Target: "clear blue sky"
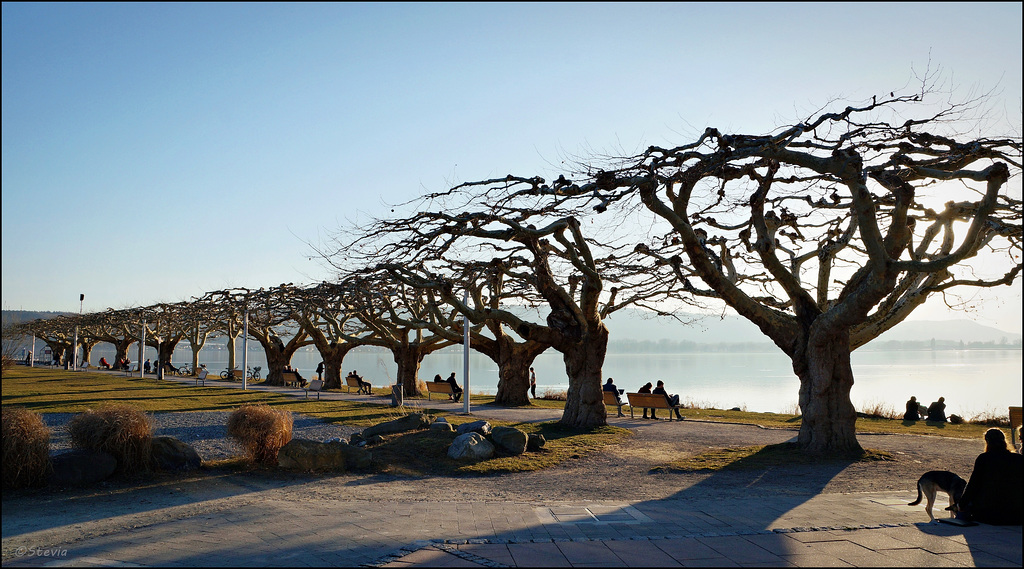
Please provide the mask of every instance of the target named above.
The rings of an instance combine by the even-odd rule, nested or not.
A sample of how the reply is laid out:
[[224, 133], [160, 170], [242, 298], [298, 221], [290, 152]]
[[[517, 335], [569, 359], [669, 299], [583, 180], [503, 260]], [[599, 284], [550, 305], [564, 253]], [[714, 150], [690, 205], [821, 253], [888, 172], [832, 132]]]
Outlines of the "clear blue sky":
[[[85, 311], [179, 300], [230, 286], [257, 287], [330, 278], [307, 245], [356, 215], [387, 215], [386, 203], [397, 203], [456, 182], [512, 173], [550, 176], [568, 156], [629, 152], [654, 144], [686, 143], [706, 126], [755, 134], [803, 117], [835, 97], [859, 100], [907, 86], [912, 70], [939, 65], [961, 89], [1001, 87], [998, 103], [1021, 133], [1021, 3], [821, 4], [107, 4], [4, 4], [2, 8], [2, 292], [4, 309], [78, 311], [78, 293], [86, 294]], [[1001, 294], [973, 317], [1012, 332], [1021, 332], [1020, 285]], [[944, 317], [944, 312], [928, 308], [920, 315]]]

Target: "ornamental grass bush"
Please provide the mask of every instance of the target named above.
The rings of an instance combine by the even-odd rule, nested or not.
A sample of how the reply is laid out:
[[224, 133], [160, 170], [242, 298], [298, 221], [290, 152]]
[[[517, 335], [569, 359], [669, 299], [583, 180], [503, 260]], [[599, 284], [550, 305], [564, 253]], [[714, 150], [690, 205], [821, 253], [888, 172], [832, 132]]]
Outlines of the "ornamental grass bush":
[[3, 488], [21, 488], [40, 483], [46, 479], [51, 467], [49, 452], [50, 431], [43, 421], [40, 414], [24, 408], [4, 408], [2, 415], [2, 466]]
[[246, 404], [235, 410], [228, 418], [227, 427], [227, 434], [242, 446], [248, 458], [259, 464], [276, 464], [279, 450], [292, 439], [293, 421], [291, 412], [286, 410], [276, 410], [265, 404]]
[[113, 456], [118, 462], [117, 472], [128, 475], [143, 473], [151, 470], [151, 457], [153, 424], [151, 418], [141, 410], [128, 404], [105, 404], [94, 409], [90, 409], [74, 417], [68, 426], [73, 446], [82, 449], [105, 452]]

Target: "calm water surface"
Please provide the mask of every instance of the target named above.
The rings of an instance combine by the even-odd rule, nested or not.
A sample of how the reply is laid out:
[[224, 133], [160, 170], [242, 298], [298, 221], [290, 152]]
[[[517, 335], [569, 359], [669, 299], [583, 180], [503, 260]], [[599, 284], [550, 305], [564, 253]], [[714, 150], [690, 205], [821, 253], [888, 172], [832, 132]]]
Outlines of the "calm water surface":
[[[913, 351], [866, 351], [862, 349], [852, 354], [855, 379], [851, 400], [860, 409], [879, 403], [902, 410], [904, 402], [912, 395], [927, 404], [941, 396], [946, 398], [947, 412], [969, 417], [991, 411], [1005, 416], [1009, 405], [1021, 406], [1022, 351], [1016, 350]], [[679, 393], [683, 400], [720, 408], [744, 407], [750, 411], [793, 412], [797, 402], [799, 382], [793, 374], [789, 360], [780, 352], [758, 353], [713, 353], [608, 355], [603, 370], [603, 377], [613, 377], [620, 388], [633, 392], [647, 381], [664, 380], [670, 393]], [[377, 386], [394, 382], [396, 366], [389, 352], [356, 349], [345, 358], [344, 373], [354, 369]], [[548, 390], [563, 391], [569, 386], [560, 354], [550, 349], [535, 360], [539, 396]], [[428, 380], [437, 374], [447, 377], [453, 370], [462, 382], [463, 358], [461, 351], [427, 355], [420, 370], [420, 379]], [[494, 394], [497, 384], [497, 366], [484, 356], [474, 353], [470, 359], [471, 391]], [[226, 348], [207, 344], [199, 359], [216, 373], [225, 368], [228, 360]], [[291, 363], [306, 377], [313, 375], [320, 358], [316, 350], [297, 352]], [[100, 357], [112, 358], [113, 348], [102, 344], [92, 352], [92, 363], [98, 362]], [[249, 365], [267, 367], [262, 351], [249, 350]], [[191, 350], [185, 347], [175, 351], [174, 362], [179, 365], [191, 361]], [[155, 359], [155, 350], [147, 347], [147, 357]], [[239, 342], [237, 361], [241, 366], [241, 346]]]

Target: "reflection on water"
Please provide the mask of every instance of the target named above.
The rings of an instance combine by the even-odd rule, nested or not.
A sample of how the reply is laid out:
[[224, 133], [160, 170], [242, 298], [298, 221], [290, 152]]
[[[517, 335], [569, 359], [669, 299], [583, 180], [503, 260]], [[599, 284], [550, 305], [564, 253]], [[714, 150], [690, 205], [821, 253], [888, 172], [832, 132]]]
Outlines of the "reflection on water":
[[[1021, 350], [867, 351], [861, 349], [852, 355], [855, 377], [851, 400], [859, 408], [879, 402], [899, 410], [912, 394], [926, 404], [942, 396], [946, 398], [947, 411], [968, 417], [992, 410], [1005, 415], [1007, 406], [1021, 404]], [[795, 409], [799, 382], [793, 374], [789, 360], [780, 351], [760, 353], [616, 354], [607, 356], [602, 376], [615, 378], [616, 385], [633, 392], [647, 381], [664, 380], [670, 393], [679, 393], [683, 400], [720, 408], [744, 407], [752, 411], [788, 412]], [[390, 352], [356, 349], [345, 358], [344, 371], [357, 370], [376, 386], [394, 382], [396, 367]], [[538, 396], [547, 390], [564, 391], [568, 383], [560, 353], [550, 350], [537, 358], [534, 363], [538, 379]], [[461, 383], [463, 372], [462, 352], [446, 352], [427, 355], [420, 369], [420, 379], [428, 380], [438, 373], [446, 377], [454, 370]], [[473, 352], [470, 359], [471, 391], [494, 394], [497, 382], [497, 366], [484, 356]], [[214, 374], [224, 369], [229, 358], [221, 345], [204, 349], [199, 358]], [[291, 363], [306, 377], [313, 375], [320, 358], [316, 350], [297, 352]], [[113, 347], [102, 343], [92, 351], [92, 361], [113, 357]], [[249, 350], [249, 366], [262, 366], [266, 374], [266, 361], [262, 351]], [[185, 346], [175, 351], [174, 364], [188, 363], [192, 352]], [[155, 350], [147, 347], [147, 357], [155, 359]], [[241, 365], [240, 341], [236, 362]]]

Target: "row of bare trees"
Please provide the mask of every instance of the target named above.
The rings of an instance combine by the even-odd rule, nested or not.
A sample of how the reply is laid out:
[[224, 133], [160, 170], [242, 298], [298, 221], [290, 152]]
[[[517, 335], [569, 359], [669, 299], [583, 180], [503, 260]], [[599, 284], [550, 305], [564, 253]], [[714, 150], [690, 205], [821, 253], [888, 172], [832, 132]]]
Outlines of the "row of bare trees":
[[316, 285], [216, 291], [192, 301], [28, 323], [58, 353], [67, 353], [73, 325], [80, 326], [83, 350], [105, 340], [125, 354], [145, 321], [147, 343], [160, 344], [161, 360], [183, 338], [193, 349], [193, 364], [210, 333], [237, 338], [247, 313], [250, 333], [266, 350], [270, 384], [281, 383], [280, 371], [299, 347], [314, 344], [325, 361], [328, 387], [340, 386], [341, 363], [349, 350], [365, 344], [390, 349], [398, 366], [398, 380], [410, 395], [418, 393], [417, 371], [426, 354], [462, 342], [464, 321], [470, 322], [471, 345], [494, 361], [499, 369], [497, 404], [528, 405], [529, 367], [549, 347], [561, 353], [570, 384], [562, 423], [578, 428], [608, 423], [600, 385], [612, 317], [624, 307], [644, 308], [653, 315], [680, 318], [686, 310], [729, 307], [758, 326], [790, 359], [800, 381], [801, 447], [814, 452], [857, 452], [850, 352], [896, 325], [930, 297], [965, 289], [1013, 284], [1021, 269], [1020, 137], [965, 136], [962, 121], [971, 105], [926, 106], [924, 90], [818, 114], [765, 135], [735, 135], [709, 128], [690, 143], [672, 147], [653, 146], [638, 154], [580, 166], [550, 182], [538, 176], [510, 176], [459, 184], [404, 205], [411, 212], [344, 228], [317, 250], [337, 272], [337, 280]]

